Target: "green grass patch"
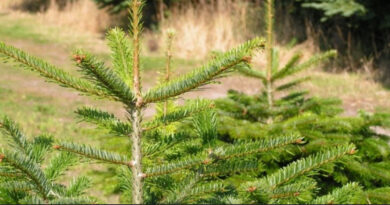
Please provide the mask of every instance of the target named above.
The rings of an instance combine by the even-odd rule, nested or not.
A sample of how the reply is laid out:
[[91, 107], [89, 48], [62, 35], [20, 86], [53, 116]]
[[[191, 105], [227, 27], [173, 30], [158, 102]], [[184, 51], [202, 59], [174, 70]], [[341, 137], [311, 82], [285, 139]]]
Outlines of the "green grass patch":
[[[42, 35], [43, 29], [42, 31], [42, 26], [37, 25], [33, 19], [27, 18], [13, 18], [6, 16], [0, 16], [0, 23], [1, 27], [0, 32], [0, 38], [5, 39], [28, 40], [32, 41], [36, 43], [42, 43], [40, 44], [52, 42], [52, 39], [46, 35]], [[53, 29], [46, 28], [46, 33], [53, 33], [55, 36], [55, 30]]]
[[[145, 57], [141, 57], [142, 69], [146, 71], [154, 70], [158, 71], [162, 71], [165, 69], [166, 63], [166, 57], [162, 56], [147, 56]], [[188, 70], [188, 68], [194, 68], [194, 66], [198, 64], [198, 61], [193, 60], [189, 60], [178, 58], [174, 58], [173, 57], [171, 66], [172, 66], [174, 72], [179, 71], [183, 69]]]

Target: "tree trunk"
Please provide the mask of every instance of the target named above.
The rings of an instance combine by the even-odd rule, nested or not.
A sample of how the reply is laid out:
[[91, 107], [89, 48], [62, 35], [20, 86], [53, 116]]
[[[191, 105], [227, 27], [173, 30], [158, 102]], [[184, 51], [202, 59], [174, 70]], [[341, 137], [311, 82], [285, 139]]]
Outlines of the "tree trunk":
[[273, 38], [273, 0], [268, 0], [267, 3], [267, 32], [266, 52], [267, 58], [267, 95], [269, 108], [273, 108], [272, 89], [272, 65], [273, 67], [272, 62]]
[[133, 131], [132, 136], [132, 164], [133, 162], [132, 171], [132, 190], [133, 204], [142, 204], [143, 202], [142, 181], [143, 177], [142, 168], [142, 152], [141, 148], [142, 126], [142, 106], [143, 106], [141, 89], [140, 76], [139, 62], [140, 46], [140, 38], [142, 15], [141, 17], [140, 9], [142, 2], [139, 0], [133, 0], [131, 5], [133, 25], [132, 27], [133, 47], [133, 89], [135, 93], [136, 100], [135, 107], [131, 109], [131, 118]]
[[141, 204], [143, 203], [142, 190], [142, 181], [143, 177], [142, 168], [142, 158], [141, 145], [142, 129], [141, 125], [142, 119], [141, 110], [137, 108], [132, 110], [131, 109], [131, 113], [133, 132], [131, 137], [132, 139], [132, 160], [133, 166], [131, 167], [132, 171], [133, 178], [132, 187], [132, 203], [137, 204]]

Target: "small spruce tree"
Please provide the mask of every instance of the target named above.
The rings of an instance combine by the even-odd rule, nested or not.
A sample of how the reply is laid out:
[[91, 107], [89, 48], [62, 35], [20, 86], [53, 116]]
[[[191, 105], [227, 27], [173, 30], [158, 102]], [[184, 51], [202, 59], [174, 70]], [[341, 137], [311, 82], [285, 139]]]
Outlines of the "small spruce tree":
[[[349, 184], [325, 196], [316, 199], [315, 192], [316, 183], [307, 175], [322, 166], [330, 164], [356, 152], [354, 144], [345, 144], [331, 148], [298, 160], [270, 173], [259, 171], [264, 168], [258, 158], [271, 151], [280, 152], [290, 146], [304, 142], [300, 135], [285, 133], [281, 136], [258, 140], [241, 141], [229, 143], [217, 139], [217, 122], [213, 104], [205, 100], [188, 101], [185, 105], [167, 109], [149, 121], [143, 121], [142, 114], [147, 106], [154, 103], [164, 103], [180, 95], [212, 82], [235, 68], [246, 67], [253, 52], [264, 47], [264, 40], [256, 38], [215, 58], [204, 66], [175, 79], [169, 79], [143, 93], [141, 87], [140, 64], [140, 40], [142, 29], [142, 12], [143, 0], [133, 0], [130, 5], [131, 21], [130, 38], [120, 29], [113, 29], [108, 34], [109, 45], [112, 51], [113, 68], [109, 68], [91, 54], [83, 51], [77, 51], [73, 57], [74, 61], [84, 75], [84, 79], [77, 78], [42, 60], [4, 43], [0, 43], [0, 54], [27, 68], [37, 72], [49, 80], [65, 87], [69, 87], [85, 94], [122, 103], [128, 114], [127, 121], [120, 120], [112, 114], [96, 108], [83, 107], [76, 111], [83, 119], [108, 129], [117, 136], [128, 137], [132, 148], [124, 155], [118, 153], [69, 142], [61, 142], [52, 147], [58, 150], [79, 155], [82, 157], [121, 166], [120, 182], [124, 192], [129, 191], [131, 200], [133, 204], [150, 203], [270, 203], [299, 202], [303, 200], [297, 195], [304, 194], [306, 201], [333, 202], [352, 202], [357, 193], [350, 190], [358, 188], [356, 184]], [[158, 128], [162, 128], [172, 123], [182, 121], [186, 119], [190, 121], [181, 125], [172, 133], [160, 132]], [[55, 188], [49, 185], [44, 187], [43, 195], [38, 195], [45, 203], [46, 193], [52, 193]], [[245, 178], [244, 172], [252, 171], [259, 177], [253, 178]], [[41, 174], [38, 179], [32, 175], [37, 181], [36, 186], [40, 187]], [[242, 177], [237, 184], [235, 177]], [[1, 158], [6, 161], [8, 153]], [[354, 193], [348, 196], [341, 193]], [[165, 73], [169, 76], [169, 70]]]
[[318, 103], [321, 103], [321, 108], [329, 110], [327, 107], [337, 102], [331, 100], [325, 101], [304, 97], [308, 93], [304, 91], [297, 91], [287, 92], [287, 95], [283, 95], [285, 91], [289, 91], [311, 78], [306, 77], [295, 79], [288, 79], [296, 74], [312, 67], [320, 63], [325, 60], [335, 56], [337, 52], [333, 50], [312, 56], [307, 60], [300, 63], [302, 57], [302, 53], [295, 53], [284, 66], [280, 66], [279, 61], [279, 51], [274, 45], [274, 34], [273, 30], [274, 12], [274, 4], [273, 0], [268, 0], [266, 3], [266, 44], [265, 48], [266, 62], [265, 71], [253, 69], [249, 66], [241, 66], [236, 69], [242, 74], [260, 80], [263, 86], [261, 94], [253, 97], [244, 95], [236, 91], [230, 90], [228, 99], [218, 100], [217, 104], [222, 110], [226, 109], [226, 114], [231, 115], [238, 118], [265, 123], [271, 123], [275, 121], [279, 121], [298, 114], [307, 110], [315, 110], [319, 108]]

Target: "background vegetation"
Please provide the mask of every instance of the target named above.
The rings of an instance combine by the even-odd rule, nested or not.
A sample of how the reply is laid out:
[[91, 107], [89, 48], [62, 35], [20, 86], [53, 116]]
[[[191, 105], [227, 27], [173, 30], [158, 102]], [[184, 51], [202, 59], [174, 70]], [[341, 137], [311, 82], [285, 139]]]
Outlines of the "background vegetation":
[[[339, 58], [338, 62], [339, 66], [352, 70], [362, 66], [362, 57], [366, 60], [373, 60], [376, 65], [382, 65], [385, 70], [384, 62], [389, 56], [390, 13], [389, 15], [390, 4], [384, 0], [368, 1], [370, 0], [320, 0], [316, 1], [308, 0], [288, 0], [275, 2], [276, 6], [276, 14], [278, 33], [281, 41], [287, 43], [293, 38], [299, 42], [305, 41], [309, 38], [314, 38], [315, 42], [323, 49], [336, 48], [344, 58]], [[205, 4], [214, 5], [214, 10], [208, 12], [213, 13], [222, 7], [230, 5], [248, 4], [252, 9], [261, 10], [264, 1], [260, 0], [254, 0], [242, 2], [238, 1], [201, 1], [160, 0], [162, 1], [150, 1], [151, 8], [145, 11], [148, 15], [158, 17], [149, 19], [148, 25], [161, 23], [165, 15], [169, 16], [169, 12], [164, 12], [165, 7], [168, 9], [184, 5], [201, 6]], [[117, 12], [125, 8], [124, 0], [109, 1], [103, 0], [95, 0], [100, 6], [110, 8], [112, 11]], [[243, 15], [247, 18], [251, 19], [260, 23], [248, 26], [252, 32], [265, 24], [258, 12], [245, 11]], [[249, 25], [244, 24], [244, 28]]]

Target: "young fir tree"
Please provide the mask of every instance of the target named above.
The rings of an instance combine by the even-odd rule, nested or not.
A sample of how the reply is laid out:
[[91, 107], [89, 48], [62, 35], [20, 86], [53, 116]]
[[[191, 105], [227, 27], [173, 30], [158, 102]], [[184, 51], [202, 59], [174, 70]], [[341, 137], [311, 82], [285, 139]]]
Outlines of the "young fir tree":
[[279, 69], [279, 54], [273, 46], [273, 0], [268, 0], [266, 17], [267, 21], [267, 39], [266, 48], [267, 64], [264, 72], [244, 66], [237, 68], [242, 74], [261, 80], [263, 87], [261, 94], [252, 96], [232, 90], [228, 92], [228, 98], [215, 100], [222, 116], [220, 118], [219, 134], [229, 141], [236, 138], [255, 138], [259, 139], [288, 132], [295, 132], [305, 137], [308, 142], [303, 148], [290, 150], [294, 154], [287, 156], [275, 153], [265, 162], [277, 168], [300, 157], [306, 156], [339, 144], [348, 143], [354, 143], [360, 151], [355, 158], [346, 160], [336, 166], [328, 166], [317, 180], [323, 191], [327, 192], [340, 184], [346, 184], [351, 181], [356, 181], [368, 189], [367, 199], [374, 203], [388, 203], [390, 198], [382, 198], [372, 194], [372, 189], [380, 188], [377, 190], [384, 195], [389, 195], [390, 178], [389, 137], [384, 135], [378, 134], [370, 128], [376, 126], [389, 127], [390, 114], [380, 113], [371, 114], [361, 111], [358, 116], [352, 117], [339, 116], [343, 110], [340, 106], [340, 101], [336, 99], [324, 99], [313, 97], [307, 97], [307, 91], [292, 91], [283, 96], [283, 94], [310, 78], [306, 77], [293, 79], [284, 84], [279, 82], [330, 57], [335, 55], [335, 51], [330, 51], [317, 55], [302, 63], [299, 63], [300, 55], [296, 54], [283, 66]]
[[89, 179], [85, 177], [78, 177], [71, 181], [68, 188], [57, 182], [59, 177], [66, 171], [69, 166], [76, 164], [77, 158], [72, 154], [64, 152], [53, 156], [44, 167], [42, 166], [53, 144], [53, 140], [51, 136], [45, 135], [41, 135], [29, 141], [17, 124], [7, 117], [0, 120], [0, 128], [3, 132], [6, 140], [10, 146], [0, 151], [0, 204], [19, 204], [23, 203], [32, 204], [42, 204], [46, 203], [55, 204], [71, 204], [94, 203], [93, 199], [83, 196], [85, 189], [89, 188]]
[[[140, 40], [142, 28], [141, 12], [143, 4], [142, 0], [133, 0], [130, 5], [131, 19], [130, 39], [121, 29], [112, 29], [107, 36], [112, 53], [113, 68], [109, 68], [91, 54], [78, 50], [73, 57], [76, 64], [84, 75], [84, 79], [79, 79], [48, 63], [13, 47], [0, 42], [0, 54], [27, 68], [37, 72], [49, 80], [65, 87], [70, 87], [84, 94], [114, 101], [121, 102], [128, 113], [128, 121], [123, 121], [111, 114], [96, 108], [81, 108], [76, 111], [83, 119], [108, 129], [118, 137], [128, 137], [132, 148], [126, 155], [74, 143], [62, 142], [52, 147], [56, 149], [78, 155], [82, 157], [121, 166], [120, 181], [124, 193], [131, 192], [130, 201], [135, 204], [146, 203], [270, 203], [325, 202], [329, 203], [354, 202], [359, 186], [353, 183], [348, 184], [324, 196], [316, 198], [316, 183], [310, 177], [312, 171], [341, 159], [356, 152], [354, 144], [343, 144], [295, 161], [273, 172], [264, 173], [265, 168], [260, 159], [270, 151], [281, 152], [291, 146], [304, 143], [300, 135], [285, 133], [278, 137], [229, 143], [217, 139], [217, 122], [213, 106], [209, 101], [203, 100], [188, 101], [185, 105], [167, 109], [160, 115], [156, 115], [152, 120], [144, 122], [141, 116], [146, 107], [154, 103], [162, 103], [211, 82], [237, 67], [245, 66], [255, 50], [264, 47], [264, 41], [257, 38], [219, 56], [205, 65], [189, 73], [163, 83], [145, 92], [141, 91], [140, 62]], [[158, 131], [170, 123], [189, 120], [172, 133]], [[55, 190], [53, 185], [44, 188], [44, 193], [51, 193]], [[248, 178], [245, 172], [253, 172]], [[38, 179], [33, 175], [40, 182], [42, 174]]]
[[[258, 79], [262, 82], [263, 86], [261, 94], [253, 97], [243, 95], [233, 90], [229, 91], [229, 99], [216, 101], [221, 109], [226, 109], [226, 113], [236, 118], [238, 118], [265, 123], [270, 123], [280, 121], [308, 110], [319, 112], [318, 108], [332, 109], [327, 106], [338, 102], [328, 101], [322, 102], [317, 99], [305, 98], [306, 91], [289, 92], [285, 96], [283, 91], [288, 91], [310, 79], [309, 77], [304, 77], [292, 80], [288, 78], [313, 66], [323, 61], [336, 55], [336, 51], [332, 50], [327, 52], [315, 55], [303, 62], [299, 62], [303, 55], [300, 53], [295, 53], [283, 67], [279, 63], [279, 51], [274, 45], [273, 20], [274, 22], [273, 0], [268, 0], [266, 4], [267, 10], [265, 18], [266, 20], [266, 44], [265, 48], [266, 62], [265, 71], [254, 69], [248, 66], [242, 66], [237, 69], [240, 73], [250, 77]], [[319, 107], [319, 104], [324, 105]]]

